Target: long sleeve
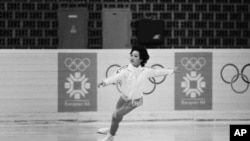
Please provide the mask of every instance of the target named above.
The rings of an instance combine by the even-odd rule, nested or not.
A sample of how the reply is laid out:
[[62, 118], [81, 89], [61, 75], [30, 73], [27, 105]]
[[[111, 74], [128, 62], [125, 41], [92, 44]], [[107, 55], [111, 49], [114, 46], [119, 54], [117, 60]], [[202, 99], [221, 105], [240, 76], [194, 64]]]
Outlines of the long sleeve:
[[151, 77], [155, 77], [160, 76], [169, 75], [174, 73], [174, 69], [155, 69], [149, 68], [151, 69], [148, 69], [147, 77], [150, 78]]
[[118, 73], [113, 75], [112, 76], [107, 78], [104, 80], [103, 80], [107, 85], [115, 83], [117, 83], [117, 81], [123, 78], [126, 72], [127, 71], [122, 71]]

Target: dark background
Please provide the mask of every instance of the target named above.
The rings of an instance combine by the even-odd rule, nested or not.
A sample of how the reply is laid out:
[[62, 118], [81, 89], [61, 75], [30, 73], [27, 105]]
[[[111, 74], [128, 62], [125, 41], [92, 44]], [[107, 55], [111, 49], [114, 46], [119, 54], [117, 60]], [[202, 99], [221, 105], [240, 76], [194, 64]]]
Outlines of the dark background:
[[121, 8], [130, 9], [132, 13], [132, 19], [131, 23], [132, 35], [130, 42], [132, 45], [138, 43], [137, 32], [137, 21], [144, 18], [152, 16], [164, 21], [164, 43], [155, 45], [154, 48], [170, 48], [174, 49], [181, 48], [211, 48], [215, 49], [226, 48], [230, 49], [235, 48], [250, 49], [250, 0], [0, 0], [0, 49], [59, 49], [58, 10], [63, 9], [88, 8], [88, 26], [87, 49], [102, 49], [102, 8]]

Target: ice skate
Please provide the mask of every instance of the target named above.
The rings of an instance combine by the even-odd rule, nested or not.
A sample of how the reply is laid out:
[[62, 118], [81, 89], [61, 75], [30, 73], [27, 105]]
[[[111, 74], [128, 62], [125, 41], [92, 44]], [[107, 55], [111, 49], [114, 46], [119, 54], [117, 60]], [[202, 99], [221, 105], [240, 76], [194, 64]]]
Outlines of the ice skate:
[[114, 141], [114, 136], [112, 136], [109, 132], [105, 137], [97, 141]]
[[111, 128], [105, 127], [107, 128], [101, 128], [96, 132], [99, 134], [103, 134], [107, 135], [109, 133], [110, 129]]

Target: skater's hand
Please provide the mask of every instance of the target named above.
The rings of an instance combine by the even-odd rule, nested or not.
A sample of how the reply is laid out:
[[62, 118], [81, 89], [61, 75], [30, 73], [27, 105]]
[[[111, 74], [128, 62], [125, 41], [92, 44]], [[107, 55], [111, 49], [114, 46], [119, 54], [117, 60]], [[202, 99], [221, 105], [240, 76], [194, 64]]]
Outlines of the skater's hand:
[[179, 68], [177, 67], [174, 68], [174, 73], [180, 73], [181, 72]]
[[103, 82], [98, 83], [97, 86], [99, 89], [101, 86], [104, 87], [108, 85], [106, 83], [102, 81]]

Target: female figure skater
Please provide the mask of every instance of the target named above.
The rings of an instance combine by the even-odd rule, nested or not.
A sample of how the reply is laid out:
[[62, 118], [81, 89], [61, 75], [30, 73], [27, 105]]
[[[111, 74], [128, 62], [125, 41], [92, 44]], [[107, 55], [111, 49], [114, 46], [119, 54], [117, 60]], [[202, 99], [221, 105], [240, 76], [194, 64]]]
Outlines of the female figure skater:
[[111, 84], [118, 83], [118, 81], [122, 80], [122, 86], [125, 87], [117, 103], [116, 108], [112, 116], [112, 120], [111, 127], [109, 128], [105, 128], [99, 129], [98, 133], [104, 134], [108, 134], [102, 139], [98, 141], [112, 141], [114, 140], [114, 136], [118, 130], [119, 124], [122, 120], [124, 116], [139, 106], [141, 106], [143, 102], [143, 90], [145, 83], [146, 82], [148, 78], [167, 75], [179, 72], [177, 68], [171, 69], [156, 69], [145, 67], [145, 63], [146, 64], [149, 57], [147, 50], [144, 47], [140, 46], [134, 46], [131, 51], [130, 54], [130, 64], [120, 68], [121, 69], [117, 70], [116, 74], [106, 79], [99, 83], [98, 84], [98, 88], [102, 86], [107, 86]]

